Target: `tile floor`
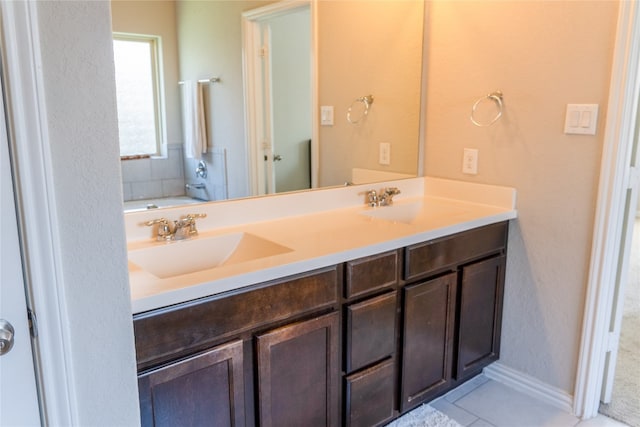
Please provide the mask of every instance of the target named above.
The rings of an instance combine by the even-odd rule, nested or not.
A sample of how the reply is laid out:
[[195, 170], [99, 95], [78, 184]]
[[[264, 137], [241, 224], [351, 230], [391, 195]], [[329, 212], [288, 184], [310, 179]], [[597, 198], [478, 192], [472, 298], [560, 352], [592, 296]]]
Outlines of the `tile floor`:
[[480, 427], [616, 427], [623, 427], [627, 425], [601, 415], [592, 419], [584, 421], [549, 404], [536, 399], [490, 379], [483, 375], [479, 375], [473, 379], [430, 403], [431, 406], [453, 419], [463, 426]]

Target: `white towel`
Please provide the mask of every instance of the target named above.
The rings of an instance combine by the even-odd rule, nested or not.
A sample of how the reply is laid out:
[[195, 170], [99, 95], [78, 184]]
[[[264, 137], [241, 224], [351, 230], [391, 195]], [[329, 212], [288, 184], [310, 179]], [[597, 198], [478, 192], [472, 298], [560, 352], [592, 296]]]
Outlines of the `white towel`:
[[183, 101], [182, 106], [183, 130], [185, 153], [186, 157], [191, 158], [200, 159], [203, 153], [207, 153], [207, 135], [205, 118], [204, 99], [204, 83], [194, 83], [188, 80], [183, 82], [182, 87], [182, 97]]

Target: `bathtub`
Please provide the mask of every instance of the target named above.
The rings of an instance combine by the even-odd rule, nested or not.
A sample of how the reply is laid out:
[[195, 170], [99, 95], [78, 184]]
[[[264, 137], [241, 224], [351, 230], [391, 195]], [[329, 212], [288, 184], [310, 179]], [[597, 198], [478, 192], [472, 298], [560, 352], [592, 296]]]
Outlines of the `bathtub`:
[[205, 201], [185, 196], [180, 196], [176, 197], [158, 198], [126, 201], [124, 203], [124, 212], [131, 212], [144, 210], [179, 206], [183, 205], [201, 203]]

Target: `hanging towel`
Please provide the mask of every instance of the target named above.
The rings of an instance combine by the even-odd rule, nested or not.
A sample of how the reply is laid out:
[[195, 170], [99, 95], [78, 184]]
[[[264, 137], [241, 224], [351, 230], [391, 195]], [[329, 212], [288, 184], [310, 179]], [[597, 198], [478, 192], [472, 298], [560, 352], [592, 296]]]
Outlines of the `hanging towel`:
[[204, 83], [195, 82], [187, 80], [182, 83], [182, 97], [183, 101], [182, 106], [183, 130], [185, 153], [186, 157], [191, 158], [200, 159], [203, 153], [207, 153], [207, 136], [204, 103]]

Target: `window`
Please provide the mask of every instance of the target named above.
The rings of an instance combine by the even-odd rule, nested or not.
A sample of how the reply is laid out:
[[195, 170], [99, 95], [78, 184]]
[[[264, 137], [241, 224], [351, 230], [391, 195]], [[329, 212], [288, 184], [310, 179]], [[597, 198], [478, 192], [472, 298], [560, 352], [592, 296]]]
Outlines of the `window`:
[[161, 77], [158, 56], [160, 42], [159, 37], [131, 35], [114, 34], [114, 54], [120, 147], [120, 154], [122, 158], [145, 156], [156, 156], [162, 153], [164, 134], [163, 107], [161, 85]]

